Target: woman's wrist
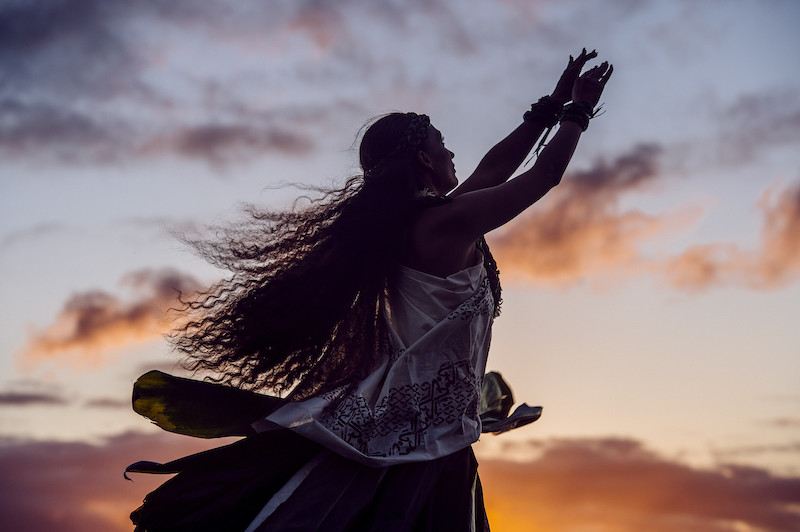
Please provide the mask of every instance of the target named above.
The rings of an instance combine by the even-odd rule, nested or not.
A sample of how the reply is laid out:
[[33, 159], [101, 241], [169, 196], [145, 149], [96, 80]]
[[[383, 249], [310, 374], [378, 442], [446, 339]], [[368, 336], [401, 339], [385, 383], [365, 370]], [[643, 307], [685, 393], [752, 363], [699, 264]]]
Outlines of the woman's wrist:
[[561, 105], [562, 105], [562, 107], [570, 101], [570, 97], [563, 97], [559, 96], [555, 93], [554, 93], [549, 96], [549, 97], [556, 102]]
[[590, 119], [595, 116], [595, 112], [591, 103], [584, 100], [577, 100], [579, 101], [574, 101], [564, 107], [559, 120], [562, 124], [566, 122], [574, 123], [580, 126], [584, 132], [588, 127]]
[[535, 103], [531, 105], [531, 109], [523, 114], [523, 118], [525, 122], [534, 122], [548, 128], [552, 127], [557, 124], [563, 108], [563, 104], [551, 96], [544, 96]]

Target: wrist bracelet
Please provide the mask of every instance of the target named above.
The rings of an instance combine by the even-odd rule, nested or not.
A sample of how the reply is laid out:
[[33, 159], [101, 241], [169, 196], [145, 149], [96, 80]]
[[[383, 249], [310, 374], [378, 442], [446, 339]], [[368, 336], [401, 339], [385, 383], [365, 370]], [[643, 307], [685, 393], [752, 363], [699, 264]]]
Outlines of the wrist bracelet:
[[573, 102], [564, 107], [560, 118], [560, 122], [566, 121], [575, 122], [581, 127], [583, 131], [586, 131], [588, 127], [590, 119], [594, 117], [596, 114], [591, 105], [584, 101], [580, 101], [576, 102]]
[[562, 111], [563, 106], [550, 96], [544, 96], [535, 103], [531, 105], [530, 111], [525, 112], [523, 116], [524, 121], [534, 120], [541, 123], [545, 127], [552, 127], [557, 124]]

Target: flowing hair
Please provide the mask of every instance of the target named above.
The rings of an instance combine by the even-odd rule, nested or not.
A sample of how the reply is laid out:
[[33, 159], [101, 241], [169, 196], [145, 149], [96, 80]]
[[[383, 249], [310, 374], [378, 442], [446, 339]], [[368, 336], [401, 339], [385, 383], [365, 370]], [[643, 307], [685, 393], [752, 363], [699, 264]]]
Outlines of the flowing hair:
[[[182, 239], [213, 265], [229, 270], [232, 274], [185, 304], [186, 320], [168, 336], [176, 350], [185, 355], [185, 365], [192, 370], [209, 371], [211, 380], [249, 389], [268, 389], [279, 394], [291, 390], [290, 398], [300, 400], [364, 378], [373, 364], [383, 338], [380, 311], [386, 303], [387, 280], [400, 257], [409, 225], [425, 204], [418, 198], [420, 168], [413, 149], [402, 149], [416, 114], [390, 113], [373, 122], [364, 133], [359, 152], [363, 175], [349, 178], [340, 189], [311, 188], [320, 195], [305, 207], [280, 211], [246, 207], [247, 220], [222, 227], [214, 239]], [[490, 252], [484, 250], [497, 286], [496, 300], [499, 304], [499, 285]]]

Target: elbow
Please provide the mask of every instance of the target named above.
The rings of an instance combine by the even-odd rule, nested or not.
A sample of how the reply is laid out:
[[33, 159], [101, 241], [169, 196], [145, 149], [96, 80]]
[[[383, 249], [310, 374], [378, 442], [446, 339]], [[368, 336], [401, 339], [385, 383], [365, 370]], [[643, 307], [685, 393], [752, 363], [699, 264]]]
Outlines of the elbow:
[[555, 164], [554, 162], [548, 161], [544, 168], [542, 181], [550, 188], [553, 188], [560, 183], [566, 169], [561, 165]]

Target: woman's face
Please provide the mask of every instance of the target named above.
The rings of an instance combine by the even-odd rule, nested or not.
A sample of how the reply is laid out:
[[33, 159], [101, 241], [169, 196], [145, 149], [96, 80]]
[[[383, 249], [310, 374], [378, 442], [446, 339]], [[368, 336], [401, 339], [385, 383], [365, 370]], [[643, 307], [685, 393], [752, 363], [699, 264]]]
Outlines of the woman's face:
[[458, 185], [458, 181], [455, 175], [455, 169], [453, 161], [454, 153], [447, 149], [444, 144], [444, 139], [440, 131], [431, 125], [428, 129], [427, 137], [421, 148], [427, 155], [429, 161], [428, 165], [431, 177], [431, 183], [437, 195], [444, 195]]

